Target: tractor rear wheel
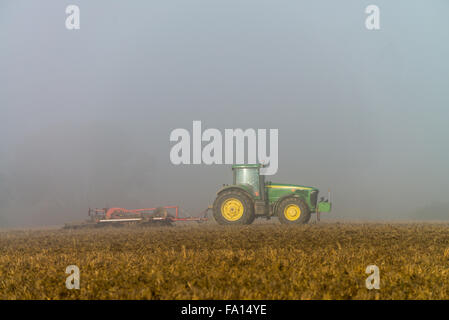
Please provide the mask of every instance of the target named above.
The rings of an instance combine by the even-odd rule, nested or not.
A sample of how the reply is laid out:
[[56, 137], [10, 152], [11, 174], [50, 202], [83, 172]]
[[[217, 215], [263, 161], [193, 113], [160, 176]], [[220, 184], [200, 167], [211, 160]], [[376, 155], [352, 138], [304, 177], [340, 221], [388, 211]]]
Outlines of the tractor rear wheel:
[[228, 190], [230, 191], [225, 191], [218, 195], [213, 205], [213, 212], [214, 218], [218, 223], [223, 225], [228, 224], [251, 224], [254, 220], [254, 210], [252, 201], [244, 192], [237, 190]]
[[277, 214], [279, 219], [282, 224], [306, 224], [310, 219], [311, 214], [309, 209], [306, 203], [301, 199], [294, 197], [288, 198], [281, 201], [277, 207]]

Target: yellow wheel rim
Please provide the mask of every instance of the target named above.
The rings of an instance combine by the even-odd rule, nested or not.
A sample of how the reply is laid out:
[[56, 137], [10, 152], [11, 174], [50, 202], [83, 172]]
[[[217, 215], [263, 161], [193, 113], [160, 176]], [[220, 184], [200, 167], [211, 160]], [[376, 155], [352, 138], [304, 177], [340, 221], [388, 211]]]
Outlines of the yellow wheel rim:
[[284, 215], [287, 220], [292, 221], [298, 220], [301, 214], [301, 210], [298, 205], [293, 204], [291, 204], [284, 208]]
[[221, 210], [222, 215], [226, 220], [231, 221], [236, 221], [240, 219], [243, 215], [244, 211], [244, 207], [241, 201], [237, 199], [233, 198], [229, 198], [222, 203]]

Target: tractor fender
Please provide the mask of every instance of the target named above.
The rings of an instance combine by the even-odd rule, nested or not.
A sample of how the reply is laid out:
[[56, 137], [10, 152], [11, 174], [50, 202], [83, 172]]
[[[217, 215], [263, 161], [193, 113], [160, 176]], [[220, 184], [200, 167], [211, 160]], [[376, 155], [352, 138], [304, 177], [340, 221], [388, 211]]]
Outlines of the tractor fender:
[[251, 201], [253, 201], [253, 195], [254, 193], [251, 186], [229, 185], [230, 186], [225, 186], [220, 189], [217, 193], [217, 196], [224, 192], [225, 191], [232, 190], [236, 190], [241, 191], [246, 194]]
[[304, 197], [297, 193], [292, 193], [294, 194], [289, 194], [281, 197], [273, 204], [272, 213], [272, 215], [275, 215], [277, 211], [278, 206], [284, 199], [291, 198], [297, 198], [302, 200], [305, 201]]

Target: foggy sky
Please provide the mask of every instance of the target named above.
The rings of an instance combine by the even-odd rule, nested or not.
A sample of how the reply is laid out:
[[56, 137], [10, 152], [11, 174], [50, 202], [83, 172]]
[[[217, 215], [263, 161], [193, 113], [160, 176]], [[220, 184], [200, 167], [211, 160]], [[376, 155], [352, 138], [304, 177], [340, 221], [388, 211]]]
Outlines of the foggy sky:
[[[382, 219], [408, 219], [421, 212], [431, 218], [448, 218], [449, 160], [449, 25], [447, 1], [239, 1], [235, 0], [199, 1], [36, 1], [2, 0], [0, 9], [0, 226], [53, 225], [86, 218], [87, 207], [118, 206], [128, 208], [179, 205], [191, 214], [196, 214], [213, 202], [216, 190], [224, 183], [231, 183], [231, 167], [223, 165], [172, 165], [168, 156], [173, 143], [169, 141], [170, 132], [178, 127], [192, 131], [192, 121], [201, 120], [204, 128], [279, 129], [279, 171], [268, 180], [316, 186], [326, 195], [328, 187], [332, 190], [335, 210], [327, 216], [333, 218]], [[82, 29], [71, 32], [65, 28], [65, 7], [70, 4], [80, 5]], [[380, 31], [368, 31], [365, 27], [365, 7], [373, 3], [380, 7]]]

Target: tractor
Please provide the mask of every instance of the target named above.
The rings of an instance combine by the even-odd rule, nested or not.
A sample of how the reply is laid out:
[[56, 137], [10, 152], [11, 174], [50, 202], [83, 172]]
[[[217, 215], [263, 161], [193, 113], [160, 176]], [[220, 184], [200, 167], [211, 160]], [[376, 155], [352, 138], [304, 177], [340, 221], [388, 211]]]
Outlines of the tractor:
[[233, 185], [225, 185], [217, 192], [217, 196], [212, 207], [214, 219], [220, 224], [226, 225], [239, 224], [247, 225], [252, 223], [257, 218], [262, 217], [268, 219], [272, 217], [277, 216], [282, 224], [306, 224], [310, 219], [312, 213], [316, 213], [318, 221], [321, 212], [331, 212], [330, 191], [327, 201], [322, 198], [318, 202], [318, 194], [319, 190], [317, 188], [298, 185], [274, 183], [269, 181], [265, 181], [265, 176], [260, 174], [260, 168], [264, 165], [258, 164], [240, 164], [232, 166], [233, 176]]

